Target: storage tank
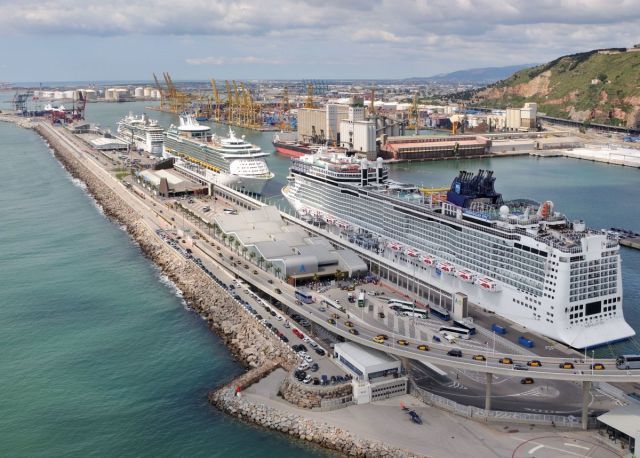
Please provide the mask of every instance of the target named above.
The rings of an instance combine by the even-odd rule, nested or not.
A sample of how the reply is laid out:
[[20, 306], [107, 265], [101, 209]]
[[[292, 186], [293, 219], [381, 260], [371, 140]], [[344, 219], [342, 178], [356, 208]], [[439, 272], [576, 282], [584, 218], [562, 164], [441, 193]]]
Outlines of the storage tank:
[[97, 93], [95, 90], [91, 89], [83, 89], [82, 91], [85, 97], [85, 100], [94, 100], [96, 99]]
[[63, 92], [63, 98], [66, 99], [74, 99], [75, 93], [75, 91], [73, 90], [67, 90]]
[[142, 87], [136, 87], [134, 91], [134, 95], [136, 98], [140, 98], [144, 97], [144, 88]]
[[107, 88], [105, 91], [105, 100], [114, 100], [114, 89], [112, 88]]
[[53, 94], [53, 98], [57, 99], [61, 99], [64, 98], [64, 93], [61, 91], [55, 91]]
[[143, 96], [146, 97], [151, 97], [153, 89], [150, 87], [145, 87], [143, 91]]
[[159, 91], [155, 89], [151, 91], [151, 97], [155, 99], [161, 98], [159, 96]]

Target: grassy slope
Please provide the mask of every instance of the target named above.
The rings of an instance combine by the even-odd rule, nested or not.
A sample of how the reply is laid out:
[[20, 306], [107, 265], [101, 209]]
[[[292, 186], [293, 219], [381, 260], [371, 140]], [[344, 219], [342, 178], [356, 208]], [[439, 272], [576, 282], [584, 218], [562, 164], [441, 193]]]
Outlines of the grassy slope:
[[[491, 106], [518, 106], [526, 101], [538, 102], [540, 110], [550, 115], [566, 117], [570, 105], [579, 111], [595, 109], [605, 114], [615, 107], [628, 113], [631, 107], [623, 99], [627, 97], [640, 96], [640, 53], [599, 54], [595, 51], [562, 57], [546, 64], [518, 72], [505, 80], [496, 83], [496, 88], [512, 87], [528, 82], [547, 70], [551, 70], [551, 81], [548, 94], [536, 95], [528, 99], [514, 94], [508, 94], [501, 98], [487, 101]], [[605, 75], [609, 83], [603, 82], [592, 86], [591, 80]], [[550, 104], [545, 102], [566, 99], [560, 104]], [[601, 91], [607, 93], [607, 100], [602, 100]], [[574, 94], [573, 100], [567, 99]]]

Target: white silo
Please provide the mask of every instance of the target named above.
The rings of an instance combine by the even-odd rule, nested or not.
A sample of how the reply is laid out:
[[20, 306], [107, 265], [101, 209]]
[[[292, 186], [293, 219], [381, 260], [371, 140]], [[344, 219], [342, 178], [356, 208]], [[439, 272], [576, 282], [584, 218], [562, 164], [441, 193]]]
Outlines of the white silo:
[[151, 97], [155, 99], [159, 98], [159, 95], [158, 90], [154, 89], [151, 92]]
[[53, 96], [54, 99], [60, 99], [64, 98], [64, 93], [61, 91], [54, 91]]
[[144, 88], [142, 87], [136, 87], [134, 91], [134, 97], [137, 98], [143, 98], [144, 96]]
[[73, 90], [67, 90], [63, 92], [63, 98], [66, 99], [70, 99], [70, 100], [74, 99], [75, 91]]
[[145, 87], [143, 93], [144, 97], [151, 97], [153, 89], [150, 87]]

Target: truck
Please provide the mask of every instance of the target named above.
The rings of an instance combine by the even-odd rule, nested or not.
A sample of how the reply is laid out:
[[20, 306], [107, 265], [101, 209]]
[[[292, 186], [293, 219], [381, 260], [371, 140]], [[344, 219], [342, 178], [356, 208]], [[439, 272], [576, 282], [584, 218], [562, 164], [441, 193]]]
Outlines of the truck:
[[506, 329], [502, 326], [499, 325], [495, 323], [493, 324], [492, 325], [491, 330], [497, 334], [501, 334], [502, 335], [506, 334]]
[[528, 339], [523, 336], [519, 336], [518, 341], [519, 344], [528, 348], [532, 348], [534, 347], [534, 343], [532, 340]]

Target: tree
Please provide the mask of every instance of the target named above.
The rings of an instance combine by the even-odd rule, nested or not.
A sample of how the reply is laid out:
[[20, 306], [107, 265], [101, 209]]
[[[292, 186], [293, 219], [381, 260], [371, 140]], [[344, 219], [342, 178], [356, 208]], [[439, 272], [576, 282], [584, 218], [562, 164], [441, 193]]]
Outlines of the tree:
[[226, 244], [226, 242], [228, 238], [227, 234], [223, 234], [222, 237], [223, 244], [227, 245]]
[[249, 258], [253, 261], [256, 256], [256, 252], [255, 251], [251, 251], [253, 252], [249, 253]]
[[232, 246], [235, 240], [235, 238], [232, 234], [231, 236], [228, 236], [228, 242], [230, 246]]
[[278, 266], [276, 266], [274, 270], [275, 273], [278, 278], [280, 278], [281, 268]]
[[259, 256], [258, 261], [258, 265], [261, 266], [262, 266], [265, 260], [263, 256]]
[[268, 272], [273, 266], [273, 264], [271, 262], [267, 262], [265, 265], [265, 268]]
[[316, 273], [315, 272], [312, 278], [314, 282], [318, 282], [319, 278], [318, 274]]
[[335, 277], [337, 281], [340, 281], [343, 277], [343, 272], [341, 270], [337, 269], [335, 273]]
[[239, 248], [241, 244], [240, 241], [236, 240], [234, 244], [235, 246], [236, 251], [237, 253], [239, 252]]
[[246, 254], [248, 250], [249, 249], [245, 246], [243, 246], [242, 251], [243, 255], [245, 258], [246, 260]]

